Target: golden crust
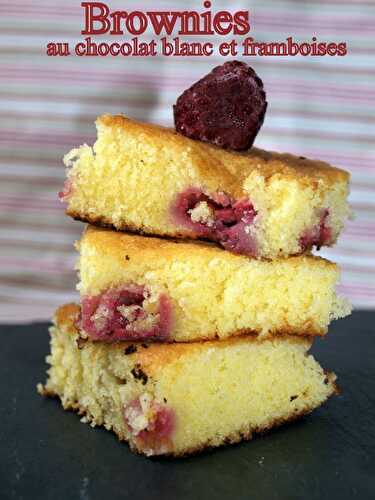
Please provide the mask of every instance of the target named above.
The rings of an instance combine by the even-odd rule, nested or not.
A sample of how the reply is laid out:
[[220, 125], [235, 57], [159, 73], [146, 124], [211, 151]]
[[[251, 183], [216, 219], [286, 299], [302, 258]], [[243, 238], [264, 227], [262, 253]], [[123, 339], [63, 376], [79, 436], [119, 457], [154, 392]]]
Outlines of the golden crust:
[[[204, 351], [208, 348], [223, 349], [229, 346], [245, 344], [249, 345], [249, 341], [256, 343], [264, 341], [259, 340], [257, 336], [241, 336], [219, 341], [215, 340], [202, 341], [191, 343], [157, 344], [152, 344], [147, 348], [137, 349], [136, 355], [137, 363], [151, 376], [167, 365], [174, 362], [182, 356], [195, 352]], [[304, 344], [308, 350], [313, 342], [311, 337], [303, 336], [292, 336], [288, 335], [288, 343]]]
[[[119, 342], [115, 344], [107, 344], [113, 348], [123, 351], [130, 346], [134, 346], [134, 352], [128, 356], [134, 357], [136, 363], [146, 370], [150, 374], [157, 373], [160, 368], [174, 362], [180, 357], [190, 353], [205, 350], [210, 347], [223, 349], [230, 345], [236, 345], [247, 344], [251, 341], [257, 343], [270, 338], [266, 337], [259, 340], [257, 335], [251, 335], [239, 334], [228, 339], [218, 341], [216, 340], [203, 340], [192, 342], [156, 343]], [[54, 316], [54, 322], [55, 326], [66, 334], [75, 335], [79, 336], [79, 332], [76, 326], [76, 321], [80, 313], [80, 306], [72, 303], [59, 307]], [[313, 340], [312, 336], [308, 335], [291, 336], [286, 332], [277, 335], [277, 338], [284, 336], [288, 338], [288, 342], [305, 345], [307, 349], [311, 347]]]
[[188, 150], [192, 162], [201, 174], [210, 177], [219, 176], [222, 182], [223, 188], [234, 194], [238, 194], [238, 189], [243, 179], [253, 173], [262, 176], [266, 181], [274, 176], [294, 179], [304, 185], [317, 186], [320, 181], [330, 186], [337, 182], [349, 182], [350, 174], [343, 170], [334, 167], [322, 161], [308, 159], [292, 155], [265, 151], [254, 147], [245, 152], [228, 151], [216, 146], [199, 141], [190, 139], [170, 129], [155, 125], [138, 122], [121, 115], [102, 115], [96, 120], [100, 133], [100, 127], [106, 127], [119, 130], [121, 134], [137, 137], [138, 140], [146, 139], [154, 144], [156, 148], [168, 147], [177, 156]]
[[[160, 231], [156, 234], [150, 231], [145, 227], [123, 222], [117, 224], [117, 227], [114, 226], [110, 219], [103, 216], [97, 217], [87, 214], [86, 215], [80, 214], [71, 209], [67, 208], [65, 213], [74, 219], [103, 229], [110, 229], [115, 232], [118, 231], [126, 231], [138, 235], [146, 235], [151, 237], [164, 238], [168, 240], [175, 239], [186, 238], [186, 234], [188, 233], [188, 239], [203, 241], [210, 241], [200, 237], [198, 234], [187, 231], [186, 232], [176, 231], [173, 235], [170, 231], [166, 232]], [[214, 245], [221, 248], [218, 244]]]
[[[193, 352], [193, 350], [198, 351], [211, 345], [216, 348], [224, 348], [225, 346], [247, 342], [251, 340], [257, 343], [259, 336], [257, 332], [250, 330], [242, 330], [233, 333], [231, 337], [221, 340], [219, 336], [215, 338], [201, 338], [193, 342], [188, 341], [167, 343], [155, 343], [124, 341], [110, 345], [120, 350], [124, 350], [130, 346], [135, 348], [134, 355], [136, 358], [136, 362], [144, 367], [153, 368], [156, 370], [160, 367], [172, 362], [184, 354]], [[88, 340], [86, 337], [81, 337], [81, 333], [76, 325], [77, 320], [80, 314], [80, 305], [71, 303], [59, 307], [55, 313], [53, 322], [64, 333], [80, 337], [82, 342], [96, 342]], [[309, 334], [304, 334], [292, 335], [288, 329], [281, 330], [276, 333], [262, 336], [261, 341], [277, 338], [285, 337], [295, 343], [308, 343], [309, 348], [312, 344], [314, 336], [325, 336], [322, 332], [315, 331], [314, 327], [310, 327]]]
[[78, 330], [76, 326], [76, 321], [79, 316], [80, 312], [80, 305], [73, 303], [68, 303], [58, 308], [55, 312], [53, 319], [53, 323], [61, 329], [65, 333], [74, 334], [78, 334]]
[[[131, 260], [132, 257], [139, 258], [140, 254], [145, 261], [158, 257], [171, 258], [176, 257], [190, 259], [196, 256], [205, 257], [209, 260], [218, 257], [231, 261], [245, 264], [249, 262], [248, 257], [234, 254], [226, 251], [222, 249], [215, 244], [209, 242], [167, 239], [163, 239], [151, 236], [142, 236], [115, 231], [106, 228], [102, 228], [91, 226], [87, 226], [81, 241], [86, 241], [90, 247], [96, 248], [101, 251], [112, 255], [114, 259], [123, 260], [125, 255]], [[300, 266], [302, 262], [304, 266], [315, 265], [319, 264], [323, 268], [337, 268], [336, 264], [317, 256], [307, 255], [297, 255], [288, 258], [288, 265], [292, 267]]]

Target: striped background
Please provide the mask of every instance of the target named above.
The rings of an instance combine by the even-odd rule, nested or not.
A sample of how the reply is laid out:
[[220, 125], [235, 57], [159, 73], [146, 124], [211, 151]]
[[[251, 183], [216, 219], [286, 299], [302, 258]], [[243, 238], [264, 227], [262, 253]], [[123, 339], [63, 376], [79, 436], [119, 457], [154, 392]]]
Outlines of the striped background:
[[[93, 120], [102, 112], [123, 112], [132, 117], [172, 125], [171, 106], [180, 92], [222, 60], [218, 57], [200, 58], [49, 58], [43, 53], [47, 41], [67, 40], [73, 45], [79, 40], [83, 19], [80, 1], [0, 0], [0, 320], [20, 322], [49, 317], [56, 306], [75, 297], [75, 277], [73, 266], [76, 257], [71, 243], [80, 236], [82, 225], [66, 218], [55, 194], [63, 184], [64, 172], [61, 157], [71, 148], [85, 142], [92, 143], [95, 135]], [[357, 219], [349, 223], [337, 246], [322, 253], [340, 263], [343, 269], [341, 289], [358, 307], [375, 307], [374, 245], [375, 241], [374, 115], [375, 73], [373, 55], [375, 2], [358, 0], [286, 1], [259, 0], [236, 2], [213, 1], [214, 9], [250, 10], [253, 16], [252, 36], [258, 40], [281, 41], [289, 36], [308, 41], [314, 36], [323, 41], [347, 42], [350, 54], [345, 57], [307, 57], [248, 58], [263, 80], [268, 93], [269, 109], [264, 126], [256, 142], [258, 146], [323, 159], [350, 170], [353, 176], [351, 200]], [[162, 10], [192, 8], [201, 9], [203, 2], [107, 0], [111, 7], [128, 10]], [[152, 36], [149, 32], [144, 38], [149, 41]]]

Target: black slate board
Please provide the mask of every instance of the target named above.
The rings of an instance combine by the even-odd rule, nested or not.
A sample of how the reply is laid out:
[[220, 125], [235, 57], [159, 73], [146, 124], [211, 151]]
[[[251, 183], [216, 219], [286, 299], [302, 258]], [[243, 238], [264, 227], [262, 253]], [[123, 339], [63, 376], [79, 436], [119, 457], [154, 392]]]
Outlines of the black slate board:
[[327, 338], [316, 342], [313, 351], [323, 366], [337, 372], [342, 394], [308, 417], [250, 442], [213, 451], [186, 459], [148, 459], [134, 455], [109, 432], [82, 424], [76, 415], [62, 410], [57, 400], [44, 399], [37, 394], [35, 385], [46, 378], [44, 358], [48, 350], [47, 324], [37, 324], [26, 326], [1, 326], [1, 343], [0, 478], [0, 499], [79, 499], [84, 500], [95, 499], [195, 499], [258, 499], [262, 500], [283, 499], [375, 499], [375, 313], [355, 312], [351, 317], [334, 323]]

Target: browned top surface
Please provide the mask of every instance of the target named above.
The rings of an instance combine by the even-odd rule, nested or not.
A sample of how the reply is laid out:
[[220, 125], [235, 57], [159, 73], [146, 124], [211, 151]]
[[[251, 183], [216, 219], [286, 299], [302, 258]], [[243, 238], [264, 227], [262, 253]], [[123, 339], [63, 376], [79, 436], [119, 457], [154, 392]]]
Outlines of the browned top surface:
[[[111, 349], [124, 351], [126, 347], [132, 344], [137, 347], [136, 353], [130, 355], [135, 357], [137, 363], [145, 368], [149, 368], [151, 372], [175, 361], [182, 356], [188, 356], [195, 352], [211, 348], [222, 349], [229, 346], [244, 345], [261, 342], [254, 334], [249, 336], [235, 337], [225, 340], [202, 341], [186, 343], [154, 343], [146, 344], [143, 342], [121, 342], [114, 344], [107, 344], [95, 343], [100, 348]], [[66, 304], [57, 309], [54, 316], [54, 322], [58, 329], [62, 331], [66, 334], [77, 334], [77, 330], [75, 322], [80, 311], [79, 305], [75, 304]], [[312, 342], [312, 338], [305, 336], [298, 336], [282, 335], [275, 340], [278, 341], [283, 337], [283, 341], [292, 344], [302, 344], [307, 350]]]
[[217, 257], [236, 266], [273, 266], [277, 268], [280, 264], [287, 265], [291, 269], [295, 269], [301, 266], [308, 267], [319, 267], [327, 269], [334, 268], [335, 264], [317, 256], [305, 255], [291, 257], [273, 261], [259, 261], [250, 259], [246, 256], [236, 255], [220, 248], [213, 244], [182, 240], [176, 241], [152, 237], [141, 236], [129, 233], [125, 233], [93, 226], [88, 226], [82, 237], [82, 244], [94, 248], [100, 254], [108, 255], [125, 265], [131, 265], [136, 262], [144, 262], [163, 259], [181, 261], [193, 261], [197, 259], [201, 262], [209, 262]]
[[300, 182], [310, 184], [319, 180], [329, 184], [349, 181], [349, 174], [345, 171], [331, 166], [327, 163], [321, 161], [307, 159], [289, 154], [284, 154], [252, 148], [246, 152], [240, 152], [225, 150], [219, 147], [185, 137], [171, 129], [155, 125], [138, 122], [121, 115], [101, 115], [96, 122], [99, 127], [108, 127], [123, 135], [125, 141], [128, 136], [141, 141], [146, 141], [160, 148], [166, 147], [175, 154], [177, 159], [179, 155], [188, 153], [195, 167], [204, 175], [215, 175], [219, 172], [221, 176], [228, 178], [233, 177], [239, 182], [255, 171], [267, 179], [277, 174], [282, 176], [296, 179]]

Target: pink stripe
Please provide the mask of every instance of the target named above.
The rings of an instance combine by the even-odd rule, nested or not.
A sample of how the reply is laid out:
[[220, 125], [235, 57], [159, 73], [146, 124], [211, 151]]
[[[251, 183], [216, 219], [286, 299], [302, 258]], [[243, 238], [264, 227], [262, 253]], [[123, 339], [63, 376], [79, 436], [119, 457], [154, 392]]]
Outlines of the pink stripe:
[[330, 132], [321, 132], [317, 131], [317, 132], [311, 130], [279, 128], [275, 127], [264, 127], [264, 132], [274, 135], [281, 136], [297, 136], [311, 138], [315, 138], [321, 141], [324, 140], [330, 141], [331, 140], [337, 140], [346, 142], [350, 141], [357, 142], [373, 142], [373, 136], [368, 136], [357, 134], [334, 133]]
[[6, 6], [2, 3], [0, 6], [0, 13], [2, 13], [9, 16], [13, 14], [21, 14], [25, 15], [32, 14], [40, 18], [50, 18], [55, 20], [57, 18], [69, 18], [74, 17], [81, 21], [83, 10], [79, 5], [74, 9], [64, 8], [62, 4], [58, 6], [58, 10], [52, 7], [48, 7], [47, 5], [40, 6], [31, 6], [27, 4], [22, 5], [14, 4], [10, 4]]
[[[50, 193], [46, 194], [39, 192], [37, 196], [33, 194], [25, 193], [17, 192], [19, 193], [4, 193], [0, 196], [2, 200], [11, 200], [19, 202], [28, 201], [37, 201], [42, 204], [59, 203], [56, 197], [51, 195]], [[63, 182], [63, 180], [60, 181]]]
[[338, 286], [342, 289], [348, 289], [348, 288], [352, 289], [366, 293], [373, 293], [375, 292], [375, 288], [373, 286], [369, 285], [362, 284], [354, 282], [355, 283], [345, 284], [347, 283], [342, 283]]
[[271, 112], [272, 116], [291, 117], [297, 116], [305, 118], [307, 117], [316, 118], [320, 118], [324, 120], [330, 120], [343, 122], [347, 123], [349, 121], [357, 121], [361, 123], [365, 122], [368, 123], [375, 124], [375, 118], [372, 116], [367, 116], [363, 114], [353, 114], [337, 111], [325, 111], [324, 109], [316, 111], [312, 110], [303, 109], [299, 110], [293, 109], [290, 110], [278, 109], [273, 105]]
[[71, 219], [68, 223], [66, 218], [64, 218], [65, 223], [61, 223], [62, 218], [57, 218], [51, 222], [52, 221], [43, 219], [39, 219], [38, 222], [28, 221], [24, 218], [21, 222], [18, 220], [11, 220], [13, 221], [6, 220], [2, 221], [2, 228], [8, 227], [15, 228], [19, 230], [33, 230], [37, 231], [41, 233], [54, 233], [59, 234], [63, 233], [66, 234], [70, 233], [71, 235], [76, 236], [80, 234], [85, 226], [78, 222], [73, 222]]
[[[293, 32], [302, 32], [309, 41], [314, 34], [320, 41], [325, 41], [320, 39], [322, 33], [328, 33], [332, 36], [336, 37], [344, 33], [345, 37], [342, 41], [346, 40], [348, 36], [359, 35], [369, 32], [373, 32], [373, 27], [371, 20], [357, 17], [347, 19], [338, 17], [336, 21], [327, 21], [328, 16], [322, 17], [314, 15], [311, 19], [304, 13], [302, 17], [292, 16], [286, 16], [278, 13], [277, 18], [274, 14], [269, 16], [255, 11], [253, 15], [253, 27], [256, 33], [261, 33], [265, 31], [270, 27], [276, 28], [282, 33], [286, 33], [286, 36], [291, 36], [287, 30], [293, 30]], [[312, 33], [307, 33], [310, 29]], [[339, 43], [341, 40], [337, 40]]]
[[355, 240], [370, 243], [374, 243], [375, 235], [373, 234], [357, 232], [350, 232], [346, 231], [345, 234], [345, 238], [349, 238], [349, 241], [353, 241], [354, 242]]
[[358, 163], [365, 161], [371, 161], [371, 165], [374, 166], [374, 160], [365, 156], [358, 156], [346, 154], [335, 153], [331, 154], [323, 150], [313, 149], [308, 150], [304, 150], [307, 155], [312, 158], [323, 157], [332, 159], [332, 161], [349, 161], [353, 162]]
[[38, 187], [42, 187], [41, 186], [50, 188], [52, 190], [58, 190], [61, 185], [61, 176], [57, 175], [54, 177], [46, 175], [41, 176], [37, 175], [33, 176], [29, 176], [24, 174], [15, 174], [14, 176], [0, 173], [0, 178], [1, 182], [13, 184], [17, 184], [20, 188], [25, 185], [34, 185]]
[[[89, 71], [91, 72], [84, 72], [64, 70], [63, 72], [48, 70], [43, 70], [43, 68], [32, 68], [22, 67], [22, 69], [7, 66], [3, 66], [1, 74], [3, 77], [22, 80], [26, 79], [35, 80], [40, 83], [41, 78], [53, 81], [60, 80], [71, 82], [73, 80], [86, 83], [90, 79], [95, 79], [95, 82], [103, 82], [107, 84], [118, 85], [123, 85], [128, 82], [150, 89], [150, 87], [162, 89], [168, 88], [184, 88], [184, 84], [191, 85], [191, 75], [187, 74], [181, 77], [174, 77], [168, 74], [168, 79], [161, 81], [156, 79], [150, 80], [149, 74], [131, 74], [123, 72], [119, 73], [101, 72]], [[277, 83], [267, 82], [268, 92], [273, 94], [282, 93], [291, 93], [295, 94], [295, 91], [308, 92], [309, 98], [316, 91], [320, 91], [327, 92], [330, 97], [346, 97], [352, 100], [361, 99], [365, 93], [368, 98], [375, 97], [375, 91], [370, 87], [361, 87], [360, 93], [353, 93], [352, 86], [345, 89], [335, 86], [326, 85], [317, 87], [312, 85], [299, 84], [294, 82], [289, 89], [284, 89]], [[316, 93], [317, 96], [325, 94]]]
[[350, 241], [349, 242], [354, 244], [356, 240], [358, 242], [369, 243], [373, 244], [374, 242], [375, 237], [374, 236], [362, 235], [358, 234], [352, 235], [354, 234], [349, 234], [345, 233], [345, 237], [346, 241]]
[[36, 207], [45, 208], [54, 208], [62, 206], [61, 202], [57, 199], [57, 193], [55, 199], [51, 199], [49, 200], [45, 199], [41, 199], [35, 196], [35, 197], [19, 194], [15, 194], [17, 195], [3, 193], [0, 198], [0, 203], [12, 203], [18, 206], [27, 206], [29, 203]]
[[[78, 101], [99, 104], [108, 104], [112, 106], [118, 106], [119, 110], [134, 108], [138, 111], [140, 108], [145, 109], [149, 109], [150, 105], [150, 100], [137, 97], [131, 98], [124, 97], [86, 96], [79, 96], [59, 95], [57, 94], [48, 96], [51, 101], [73, 102]], [[342, 121], [346, 123], [349, 121], [364, 122], [372, 124], [375, 123], [375, 117], [357, 113], [353, 114], [336, 112], [304, 110], [289, 110], [278, 109], [273, 106], [270, 112], [273, 116], [287, 117], [292, 119], [294, 116], [320, 118], [324, 120]], [[53, 121], [60, 120], [64, 121], [71, 118], [68, 113], [61, 113], [57, 112], [50, 115], [31, 111], [27, 112], [22, 112], [13, 111], [5, 111], [0, 114], [5, 118], [13, 117], [28, 118], [36, 118]], [[26, 96], [28, 102], [37, 101], [42, 99], [45, 100], [45, 96], [28, 94], [27, 96], [8, 93], [1, 96], [8, 100], [25, 101]], [[80, 116], [79, 122], [86, 125], [91, 123], [97, 118], [97, 113], [90, 114]], [[165, 100], [164, 103], [161, 99], [156, 105], [153, 105], [153, 109], [163, 109], [171, 106], [172, 102]]]
[[[375, 117], [370, 115], [343, 113], [339, 111], [313, 110], [295, 109], [287, 110], [273, 106], [271, 112], [272, 116], [287, 117], [287, 118], [300, 117], [306, 118], [307, 117], [344, 122], [353, 121], [363, 122], [375, 124]], [[13, 109], [0, 114], [6, 119], [10, 118], [31, 119], [40, 119], [46, 121], [65, 121], [72, 118], [70, 114], [59, 111], [54, 111], [52, 115], [45, 112], [36, 112], [32, 110], [28, 111]], [[150, 108], [150, 100], [134, 98], [121, 97], [116, 100], [113, 100], [113, 104], [116, 104], [129, 106]], [[90, 114], [80, 115], [77, 120], [80, 123], [85, 125], [90, 124], [96, 119], [97, 115], [95, 111]], [[52, 100], [72, 101], [81, 97], [79, 96], [54, 95], [49, 96]], [[153, 105], [153, 109], [171, 107], [171, 102], [159, 100], [157, 106]], [[11, 99], [25, 99], [25, 95], [18, 95], [12, 96], [10, 93], [3, 97]], [[29, 100], [45, 98], [45, 96], [39, 95], [27, 95], [28, 102]], [[92, 98], [97, 104], [100, 99], [93, 96]]]
[[[181, 76], [175, 76], [169, 75], [167, 80], [160, 81], [156, 79], [150, 81], [150, 75], [146, 73], [131, 74], [124, 71], [117, 71], [113, 72], [107, 71], [92, 71], [81, 72], [73, 69], [61, 71], [56, 70], [46, 70], [42, 68], [31, 68], [26, 66], [21, 69], [17, 67], [3, 65], [1, 76], [15, 78], [13, 77], [36, 79], [39, 83], [41, 78], [45, 79], [49, 77], [55, 80], [60, 79], [71, 82], [73, 80], [87, 83], [88, 79], [94, 78], [96, 82], [103, 82], [112, 84], [128, 82], [140, 84], [146, 84], [148, 89], [151, 83], [159, 84], [159, 88], [172, 87], [179, 87], [185, 84], [191, 85], [191, 76], [187, 73]], [[297, 88], [308, 89], [309, 91], [314, 90], [317, 86], [309, 86], [293, 81], [293, 89]], [[332, 93], [343, 92], [342, 88], [335, 86], [322, 86], [320, 83], [320, 87], [327, 90]], [[361, 87], [361, 93], [366, 92], [372, 97], [375, 93], [371, 87]], [[268, 82], [266, 87], [276, 90], [280, 87], [278, 83]], [[346, 90], [347, 94], [352, 98], [356, 97], [353, 93], [352, 87], [348, 86]]]
[[[372, 267], [362, 267], [355, 265], [345, 264], [341, 266], [345, 273], [346, 272], [354, 272], [354, 273], [370, 275], [371, 276], [374, 272], [374, 268]], [[371, 287], [375, 292], [375, 285]]]
[[7, 154], [0, 155], [0, 162], [4, 164], [8, 164], [12, 165], [17, 164], [22, 164], [23, 167], [29, 167], [33, 168], [36, 166], [42, 166], [46, 168], [61, 168], [61, 172], [63, 173], [65, 169], [62, 159], [58, 158], [54, 153], [54, 157], [49, 159], [45, 158], [38, 157], [34, 158], [30, 156], [20, 156], [18, 152], [12, 151]]
[[[100, 104], [107, 104], [115, 106], [118, 106], [119, 112], [125, 108], [134, 108], [137, 110], [140, 108], [149, 110], [151, 104], [155, 110], [155, 108], [161, 108], [165, 106], [171, 106], [172, 102], [159, 102], [155, 104], [150, 100], [137, 97], [131, 98], [124, 97], [100, 96], [68, 95], [48, 94], [48, 101], [68, 102], [93, 103], [97, 106]], [[8, 92], [1, 95], [0, 91], [0, 96], [8, 101], [12, 100], [16, 101], [29, 102], [42, 100], [46, 102], [46, 96], [33, 94], [21, 95], [12, 94]], [[85, 118], [89, 116], [89, 122], [92, 122], [96, 117], [98, 113], [94, 113], [90, 115], [83, 116], [80, 120], [84, 122]], [[5, 111], [0, 113], [5, 116], [11, 116], [11, 112]], [[69, 115], [65, 114], [65, 117], [69, 118]]]
[[[10, 212], [15, 213], [23, 213], [34, 212], [41, 213], [46, 216], [46, 207], [35, 206], [26, 204], [22, 205], [21, 206], [15, 203], [14, 204], [10, 203], [2, 203], [0, 200], [0, 208], [1, 208]], [[58, 211], [62, 209], [60, 208], [52, 206], [48, 208], [50, 209], [48, 210]]]
[[348, 229], [354, 230], [361, 229], [371, 229], [375, 230], [375, 223], [373, 222], [372, 222], [369, 224], [365, 223], [367, 222], [361, 222], [360, 220], [358, 221], [349, 221], [348, 224]]
[[[60, 2], [57, 11], [55, 6], [49, 6], [44, 3], [39, 4], [35, 4], [33, 0], [33, 5], [26, 3], [4, 3], [4, 0], [0, 5], [0, 13], [3, 9], [4, 14], [34, 14], [43, 17], [48, 17], [55, 19], [58, 17], [79, 17], [80, 21], [83, 17], [83, 9], [80, 5], [80, 1], [77, 5], [67, 6], [63, 6]], [[146, 3], [142, 4], [134, 1], [131, 10], [139, 10], [144, 11], [151, 10], [155, 10], [154, 7], [150, 8], [150, 4]], [[123, 9], [111, 9], [114, 10], [130, 10], [125, 5]], [[156, 10], [172, 10], [169, 8], [159, 8]]]
[[18, 144], [22, 146], [30, 145], [34, 147], [58, 146], [62, 146], [66, 149], [78, 146], [86, 142], [93, 142], [87, 137], [82, 141], [77, 137], [70, 139], [66, 137], [57, 135], [54, 137], [49, 137], [45, 136], [43, 141], [43, 137], [25, 137], [23, 138], [14, 136], [10, 136], [4, 139], [0, 137], [0, 144], [4, 144], [5, 146], [9, 146]]
[[40, 200], [36, 198], [32, 199], [24, 199], [17, 197], [12, 198], [10, 197], [4, 199], [4, 196], [1, 196], [0, 205], [4, 206], [8, 205], [17, 208], [25, 207], [45, 209], [52, 209], [61, 208], [62, 204], [58, 200], [54, 201], [46, 201]]
[[[78, 300], [77, 293], [76, 293], [65, 288], [58, 291], [56, 297], [50, 297], [47, 291], [46, 297], [33, 297], [33, 302], [35, 301], [36, 304], [52, 304], [53, 308], [57, 306], [57, 301], [66, 300], [64, 297], [70, 297], [69, 300]], [[10, 292], [5, 291], [0, 289], [0, 297], [3, 303], [6, 301], [12, 302], [11, 306], [15, 304], [21, 304], [26, 302], [32, 308], [32, 304], [30, 304], [30, 297], [23, 297], [15, 296]], [[47, 289], [48, 290], [55, 291], [53, 288]], [[21, 321], [20, 317], [18, 322]], [[0, 304], [1, 306], [5, 304]]]
[[354, 228], [348, 227], [345, 231], [345, 236], [349, 237], [352, 236], [352, 237], [363, 236], [370, 238], [371, 238], [375, 237], [375, 230], [374, 226], [367, 226], [359, 228], [352, 229]]
[[[276, 86], [267, 85], [267, 89], [268, 95], [273, 95], [273, 98], [276, 102], [279, 96], [289, 97], [307, 99], [311, 100], [316, 99], [327, 101], [331, 104], [335, 102], [345, 101], [349, 100], [354, 103], [361, 103], [361, 105], [372, 104], [375, 94], [365, 89], [359, 93], [353, 94], [349, 88], [346, 92], [339, 89], [328, 88], [320, 89], [316, 87], [306, 86], [291, 86], [288, 88], [283, 88], [280, 84]], [[143, 91], [149, 92], [153, 90], [160, 92], [165, 91], [167, 87], [172, 91], [179, 94], [182, 90], [191, 84], [187, 81], [178, 85], [166, 83], [162, 84], [157, 80], [146, 79], [142, 81], [129, 82], [127, 77], [121, 81], [101, 80], [100, 83], [105, 83], [114, 87], [124, 87], [128, 83], [134, 86], [138, 86]], [[3, 77], [3, 83], [7, 83], [12, 84], [16, 81], [26, 85], [31, 84], [36, 84], [40, 87], [40, 79], [36, 76], [26, 75]], [[56, 75], [51, 75], [43, 78], [44, 82], [56, 83], [57, 82], [70, 85], [72, 79], [56, 78]], [[79, 78], [75, 79], [76, 83], [86, 84], [88, 79], [95, 78], [88, 75], [87, 78]]]
[[3, 128], [1, 132], [0, 142], [7, 142], [7, 140], [11, 140], [13, 142], [18, 142], [23, 143], [31, 141], [31, 142], [35, 142], [40, 144], [49, 143], [55, 144], [57, 139], [57, 143], [76, 142], [82, 143], [88, 140], [90, 136], [89, 134], [72, 134], [63, 132], [58, 130], [54, 133], [50, 133], [43, 130], [31, 132], [24, 131], [12, 129], [7, 129]]
[[371, 192], [375, 186], [375, 178], [373, 179], [369, 178], [368, 181], [368, 182], [363, 181], [365, 182], [358, 181], [354, 178], [353, 178], [350, 183], [352, 188], [355, 188], [359, 190], [360, 191], [362, 190]]
[[349, 289], [351, 291], [355, 291], [360, 293], [367, 294], [370, 296], [374, 296], [375, 294], [375, 288], [373, 287], [367, 287], [362, 285], [352, 284], [348, 285], [344, 284], [340, 284], [337, 288], [341, 290], [345, 291], [345, 293], [348, 293]]
[[350, 47], [350, 55], [359, 55], [359, 54], [367, 56], [370, 56], [374, 53], [371, 51], [366, 47]]
[[[20, 192], [16, 193], [4, 193], [0, 196], [2, 200], [13, 200], [18, 202], [29, 201], [34, 201], [36, 200], [42, 204], [57, 203], [57, 199], [49, 193], [44, 194], [40, 191], [37, 195], [27, 192], [23, 193]], [[63, 180], [60, 181], [63, 182]]]
[[[342, 242], [339, 243], [338, 251], [337, 249], [338, 254], [336, 255], [345, 255], [357, 257], [360, 257], [364, 259], [374, 258], [374, 252], [367, 252], [362, 249], [355, 247], [357, 248], [348, 248], [344, 246]], [[348, 244], [352, 243], [349, 239], [344, 243]], [[353, 239], [353, 242], [354, 244], [355, 243], [356, 239]]]
[[[272, 59], [272, 68], [276, 68], [280, 71], [285, 70], [294, 72], [294, 81], [298, 71], [309, 71], [339, 74], [372, 76], [375, 75], [375, 70], [367, 63], [368, 67], [347, 64], [352, 61], [345, 59], [345, 66], [342, 67], [338, 66], [333, 69], [329, 66], [319, 63], [319, 60], [315, 59], [313, 67], [309, 60], [277, 58]], [[178, 66], [185, 65], [187, 61], [193, 60], [195, 65], [194, 70], [198, 79], [201, 75], [200, 65], [206, 65], [206, 60], [197, 58], [181, 58], [177, 57], [173, 59], [173, 63]], [[104, 67], [105, 74], [115, 77], [120, 77], [125, 73], [122, 69], [112, 71]], [[269, 70], [269, 63], [259, 57], [256, 62], [256, 66], [265, 70]], [[213, 55], [209, 58], [213, 65], [222, 63], [222, 57]], [[10, 64], [2, 66], [9, 72], [19, 70], [15, 64]], [[361, 47], [351, 49], [351, 51], [362, 51]], [[76, 71], [71, 65], [70, 71]], [[9, 32], [14, 33], [14, 29], [9, 29]], [[63, 35], [63, 32], [59, 32], [59, 35]], [[99, 73], [103, 76], [103, 71]], [[26, 45], [24, 49], [29, 48]], [[150, 36], [147, 40], [151, 40]], [[26, 32], [23, 29], [22, 33]], [[241, 59], [246, 60], [246, 58]]]
[[41, 271], [51, 273], [55, 272], [62, 273], [71, 272], [70, 263], [65, 260], [61, 260], [60, 262], [48, 262], [44, 259], [29, 259], [22, 257], [19, 258], [15, 257], [1, 257], [1, 265], [3, 268], [3, 270], [7, 270], [7, 266], [15, 266], [28, 271], [32, 270], [40, 273]]
[[[347, 1], [343, 0], [324, 0], [324, 5], [340, 5], [341, 8], [345, 8], [347, 6], [353, 6], [358, 7], [358, 0], [351, 0]], [[363, 6], [368, 6], [373, 7], [374, 5], [372, 0], [360, 0], [360, 5]], [[304, 4], [309, 4], [315, 6], [316, 6], [316, 0], [305, 0]]]
[[13, 238], [8, 236], [4, 236], [0, 235], [0, 239], [1, 245], [7, 246], [13, 249], [20, 245], [28, 247], [32, 250], [36, 248], [44, 252], [54, 250], [52, 251], [65, 252], [71, 254], [72, 250], [72, 243], [65, 242], [51, 241], [43, 241], [35, 240], [31, 237], [29, 238], [25, 237], [22, 239]]
[[[36, 35], [44, 38], [46, 37], [50, 37], [53, 39], [57, 39], [57, 35], [62, 38], [75, 37], [79, 34], [79, 29], [75, 29], [73, 28], [69, 30], [67, 27], [60, 29], [53, 29], [48, 26], [39, 27], [38, 28], [26, 27], [22, 29], [22, 36], [34, 36]], [[14, 28], [2, 27], [1, 32], [3, 34], [10, 34], [14, 36], [15, 32]], [[28, 48], [25, 46], [15, 45], [12, 47], [7, 46], [7, 49], [20, 48], [20, 47], [26, 50]], [[51, 18], [54, 20], [56, 18]]]
[[[371, 305], [372, 310], [375, 306], [375, 299], [374, 294], [369, 294], [365, 292], [362, 292], [348, 288], [348, 289], [342, 291], [342, 290], [338, 289], [339, 293], [341, 293], [343, 296], [348, 298], [351, 304], [353, 304], [360, 303], [354, 308], [355, 310], [366, 306], [361, 302], [366, 301], [370, 301]], [[371, 302], [374, 301], [374, 303]]]
[[[58, 144], [77, 143], [82, 144], [89, 141], [93, 134], [72, 134], [57, 130], [53, 134], [43, 130], [31, 132], [3, 128], [0, 143], [6, 143], [10, 141], [13, 143], [19, 143], [23, 144], [31, 142], [41, 144]], [[356, 142], [373, 143], [373, 137], [369, 135], [351, 134], [346, 134], [342, 133], [338, 134], [330, 132], [314, 132], [310, 130], [296, 129], [286, 129], [275, 127], [265, 127], [262, 131], [266, 134], [281, 136], [295, 137], [295, 136], [318, 139], [319, 141], [324, 140], [331, 140], [342, 141], [346, 143], [350, 141]]]
[[[330, 163], [335, 166], [339, 166], [343, 168], [349, 168], [355, 171], [359, 170], [364, 172], [368, 171], [373, 174], [374, 166], [374, 161], [370, 158], [349, 155], [347, 156], [329, 152], [329, 148], [325, 149], [321, 148], [317, 149], [306, 149], [298, 143], [291, 141], [289, 146], [292, 148], [295, 155], [301, 155], [306, 156], [312, 159], [319, 159]], [[283, 149], [284, 150], [289, 149], [287, 143]], [[334, 150], [333, 145], [330, 149]]]
[[[373, 203], [369, 202], [370, 203], [359, 202], [355, 201], [351, 203], [353, 207], [355, 207], [356, 210], [371, 211], [375, 210], [375, 199]], [[375, 226], [375, 221], [374, 223], [374, 228]]]

